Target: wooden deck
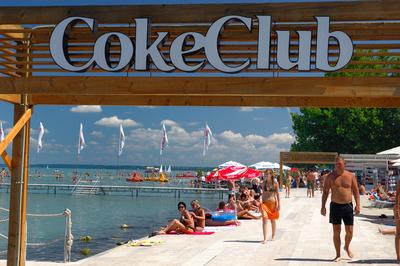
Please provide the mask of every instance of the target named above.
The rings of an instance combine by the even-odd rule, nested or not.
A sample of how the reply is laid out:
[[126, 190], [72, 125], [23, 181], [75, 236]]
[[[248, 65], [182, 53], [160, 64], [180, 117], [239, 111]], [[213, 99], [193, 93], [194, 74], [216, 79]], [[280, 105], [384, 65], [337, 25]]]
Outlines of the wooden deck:
[[[388, 235], [383, 236], [378, 233], [378, 227], [381, 223], [393, 221], [388, 219], [380, 220], [376, 217], [383, 213], [391, 217], [393, 212], [389, 209], [378, 209], [368, 208], [369, 202], [364, 198], [361, 216], [356, 217], [354, 237], [351, 247], [356, 257], [350, 261], [344, 253], [342, 261], [334, 264], [330, 261], [335, 255], [332, 240], [332, 230], [327, 218], [319, 214], [321, 195], [318, 191], [315, 198], [311, 199], [306, 198], [306, 191], [302, 189], [293, 189], [293, 197], [287, 199], [283, 198], [281, 216], [278, 223], [277, 241], [268, 241], [267, 245], [259, 244], [262, 237], [261, 220], [243, 221], [241, 226], [228, 229], [223, 229], [212, 235], [204, 236], [178, 235], [158, 236], [153, 239], [165, 240], [164, 243], [150, 247], [133, 247], [121, 246], [81, 261], [60, 265], [83, 265], [87, 266], [96, 265], [203, 265], [348, 265], [395, 265], [394, 235]], [[54, 266], [60, 263], [32, 262], [27, 262], [27, 265]], [[0, 265], [6, 265], [3, 261]]]

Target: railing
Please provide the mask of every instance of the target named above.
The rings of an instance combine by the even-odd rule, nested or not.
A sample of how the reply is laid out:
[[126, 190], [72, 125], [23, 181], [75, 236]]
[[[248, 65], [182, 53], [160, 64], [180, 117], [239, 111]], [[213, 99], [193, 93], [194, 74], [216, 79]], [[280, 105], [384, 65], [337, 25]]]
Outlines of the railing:
[[98, 177], [96, 177], [96, 180], [95, 180], [93, 185], [89, 192], [89, 194], [92, 194], [93, 192], [97, 193], [97, 192], [99, 188], [98, 189], [98, 185], [100, 182], [100, 178]]
[[78, 186], [79, 183], [81, 179], [79, 179], [75, 184], [72, 189], [71, 192], [71, 193], [75, 193], [74, 192]]
[[[141, 186], [105, 185], [98, 185], [97, 188], [103, 193], [101, 194], [115, 193], [119, 194], [124, 193], [133, 197], [135, 196], [138, 197], [142, 193], [149, 195], [148, 193], [168, 193], [177, 198], [179, 198], [182, 196], [190, 194], [212, 195], [213, 196], [218, 195], [222, 199], [224, 195], [228, 193], [228, 189], [222, 188], [199, 188], [193, 187], [189, 188], [185, 187], [173, 187]], [[85, 185], [71, 184], [28, 184], [28, 191], [34, 191], [43, 192], [49, 194], [51, 193], [56, 194], [58, 193], [71, 194], [72, 189], [85, 188], [89, 190], [92, 186]], [[0, 191], [10, 192], [10, 183], [4, 183], [0, 185]]]
[[[70, 262], [71, 260], [71, 252], [73, 243], [72, 226], [72, 222], [71, 218], [72, 214], [70, 210], [65, 208], [64, 212], [56, 214], [27, 214], [28, 217], [34, 217], [38, 218], [49, 217], [56, 217], [65, 216], [65, 234], [63, 239], [64, 241], [64, 262]], [[61, 239], [57, 239], [46, 243], [25, 243], [29, 246], [44, 246], [52, 244], [59, 241]], [[0, 211], [10, 212], [9, 211], [9, 209], [3, 208], [0, 207]], [[0, 233], [0, 237], [4, 238], [4, 239], [8, 240], [8, 237]], [[0, 220], [0, 223], [8, 221], [10, 219], [3, 219], [5, 220]]]

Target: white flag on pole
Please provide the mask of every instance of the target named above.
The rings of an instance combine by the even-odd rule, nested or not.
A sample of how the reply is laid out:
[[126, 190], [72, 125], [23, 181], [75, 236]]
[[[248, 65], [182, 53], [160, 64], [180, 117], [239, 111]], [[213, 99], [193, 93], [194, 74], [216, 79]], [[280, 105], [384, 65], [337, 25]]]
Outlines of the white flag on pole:
[[166, 124], [162, 124], [162, 134], [160, 146], [160, 154], [161, 156], [163, 151], [168, 145], [168, 139], [166, 130], [165, 125]]
[[83, 151], [85, 144], [85, 142], [83, 132], [83, 126], [81, 122], [80, 124], [79, 140], [78, 145], [78, 156], [80, 153], [82, 149]]
[[211, 143], [212, 134], [211, 130], [206, 122], [204, 130], [204, 134], [203, 151], [203, 156], [205, 156]]
[[121, 156], [123, 149], [125, 145], [125, 135], [123, 130], [122, 123], [120, 126], [119, 143], [118, 156]]
[[39, 129], [38, 139], [37, 148], [37, 153], [38, 153], [42, 150], [43, 146], [42, 140], [44, 133], [45, 129], [44, 131], [44, 127], [42, 123], [42, 122], [40, 122]]
[[2, 142], [4, 140], [5, 136], [2, 124], [2, 122], [0, 122], [0, 142]]

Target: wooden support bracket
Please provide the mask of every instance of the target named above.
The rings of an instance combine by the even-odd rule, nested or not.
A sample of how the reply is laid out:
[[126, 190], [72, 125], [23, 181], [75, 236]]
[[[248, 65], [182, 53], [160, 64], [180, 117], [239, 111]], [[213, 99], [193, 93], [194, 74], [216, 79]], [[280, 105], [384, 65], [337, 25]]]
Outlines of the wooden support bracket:
[[3, 101], [15, 104], [20, 104], [21, 102], [21, 95], [17, 94], [0, 94], [0, 101]]
[[7, 147], [12, 141], [15, 137], [20, 131], [26, 123], [26, 122], [30, 120], [32, 114], [32, 110], [30, 107], [23, 115], [19, 120], [14, 126], [2, 142], [0, 142], [0, 154], [3, 154]]
[[12, 163], [11, 159], [8, 155], [6, 151], [4, 150], [2, 154], [1, 155], [1, 156], [3, 160], [7, 166], [10, 172], [12, 171]]

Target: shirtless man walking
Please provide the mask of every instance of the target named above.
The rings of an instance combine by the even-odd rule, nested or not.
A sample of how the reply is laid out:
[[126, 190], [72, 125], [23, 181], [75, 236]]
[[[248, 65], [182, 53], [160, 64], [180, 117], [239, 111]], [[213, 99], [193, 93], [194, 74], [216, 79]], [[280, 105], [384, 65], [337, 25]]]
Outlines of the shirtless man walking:
[[307, 197], [312, 198], [310, 197], [314, 197], [314, 190], [315, 176], [313, 171], [309, 171], [307, 174], [306, 181], [307, 179]]
[[[350, 249], [350, 245], [353, 235], [354, 214], [360, 214], [360, 199], [357, 181], [354, 175], [345, 169], [345, 160], [339, 156], [336, 159], [335, 170], [325, 177], [324, 188], [322, 198], [321, 215], [326, 216], [326, 202], [331, 189], [331, 197], [329, 221], [333, 226], [333, 240], [336, 252], [336, 256], [334, 260], [336, 262], [341, 260], [341, 255], [340, 251], [341, 243], [340, 235], [341, 229], [341, 221], [343, 220], [346, 230], [344, 249], [350, 258], [353, 258], [353, 254]], [[353, 214], [352, 194], [354, 196], [356, 204]]]

